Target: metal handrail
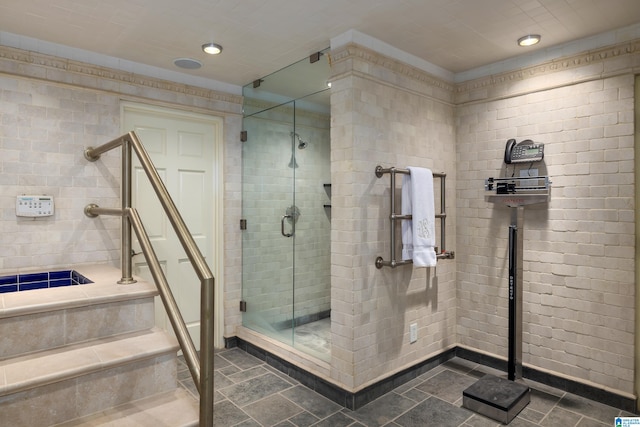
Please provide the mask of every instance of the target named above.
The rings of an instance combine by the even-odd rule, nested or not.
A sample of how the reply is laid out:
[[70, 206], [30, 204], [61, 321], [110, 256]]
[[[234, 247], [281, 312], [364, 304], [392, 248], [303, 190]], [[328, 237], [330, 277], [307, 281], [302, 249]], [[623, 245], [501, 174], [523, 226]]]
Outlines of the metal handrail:
[[[214, 367], [213, 339], [214, 325], [214, 277], [146, 151], [135, 132], [131, 132], [98, 147], [89, 147], [84, 151], [85, 158], [90, 161], [98, 160], [101, 154], [118, 147], [122, 147], [122, 209], [104, 208], [91, 204], [85, 207], [85, 215], [92, 217], [103, 215], [113, 215], [122, 216], [122, 236], [121, 249], [122, 279], [117, 283], [133, 283], [131, 251], [131, 228], [136, 233], [143, 252], [177, 338], [193, 379], [200, 394], [200, 427], [213, 427]], [[131, 205], [131, 151], [132, 147], [135, 152], [178, 238], [201, 282], [201, 329], [200, 336], [201, 350], [199, 359], [193, 343], [143, 225], [137, 212]]]

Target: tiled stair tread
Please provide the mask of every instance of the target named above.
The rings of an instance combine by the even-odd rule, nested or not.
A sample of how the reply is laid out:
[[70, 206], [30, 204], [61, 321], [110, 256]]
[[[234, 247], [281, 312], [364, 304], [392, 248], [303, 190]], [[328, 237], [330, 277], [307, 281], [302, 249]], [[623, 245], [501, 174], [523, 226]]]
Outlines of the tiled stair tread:
[[166, 353], [177, 352], [178, 345], [175, 339], [163, 331], [157, 330], [152, 330], [145, 333], [136, 333], [96, 340], [91, 342], [38, 353], [23, 357], [6, 360], [0, 363], [0, 396], [6, 395], [44, 385], [121, 365], [129, 362], [151, 358]]
[[65, 346], [70, 346], [98, 339], [152, 329], [155, 323], [154, 297], [148, 296], [143, 298], [139, 298], [93, 305], [86, 307], [75, 307], [0, 319], [0, 334], [3, 345], [0, 346], [0, 364], [5, 360], [24, 356]]
[[145, 297], [157, 295], [157, 290], [154, 284], [143, 281], [131, 284], [123, 285], [116, 284], [114, 280], [85, 284], [87, 285], [44, 289], [0, 294], [0, 319], [8, 317], [72, 308]]
[[96, 414], [56, 425], [56, 427], [74, 427], [78, 426], [89, 427], [97, 426], [106, 427], [139, 427], [143, 426], [156, 427], [170, 426], [175, 427], [189, 427], [198, 425], [199, 409], [198, 401], [182, 388], [176, 390], [125, 404]]

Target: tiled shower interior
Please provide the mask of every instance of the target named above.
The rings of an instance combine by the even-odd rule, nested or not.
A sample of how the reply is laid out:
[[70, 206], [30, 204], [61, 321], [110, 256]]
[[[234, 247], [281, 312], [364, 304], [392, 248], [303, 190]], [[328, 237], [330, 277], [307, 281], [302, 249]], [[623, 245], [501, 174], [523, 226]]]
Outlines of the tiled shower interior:
[[[323, 109], [317, 107], [318, 98], [293, 99], [280, 103], [272, 99], [270, 84], [280, 76], [265, 76], [260, 88], [255, 89], [245, 98], [243, 128], [247, 137], [243, 144], [243, 217], [246, 221], [246, 228], [243, 232], [243, 287], [242, 296], [246, 309], [242, 316], [244, 326], [294, 347], [319, 359], [330, 360], [330, 240], [331, 218], [330, 145], [330, 120], [327, 104]], [[301, 65], [309, 66], [308, 59]]]

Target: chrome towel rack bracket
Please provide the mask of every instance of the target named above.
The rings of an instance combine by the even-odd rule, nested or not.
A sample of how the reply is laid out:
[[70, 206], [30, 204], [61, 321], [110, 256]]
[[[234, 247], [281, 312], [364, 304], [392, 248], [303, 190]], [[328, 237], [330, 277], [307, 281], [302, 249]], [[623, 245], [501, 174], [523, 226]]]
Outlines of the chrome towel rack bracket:
[[[413, 260], [400, 260], [396, 259], [396, 237], [395, 228], [398, 221], [411, 219], [412, 215], [404, 215], [397, 213], [396, 206], [396, 174], [410, 174], [410, 170], [393, 167], [385, 168], [379, 165], [375, 169], [375, 173], [376, 177], [381, 178], [386, 174], [390, 174], [390, 213], [389, 217], [390, 223], [390, 259], [385, 261], [381, 256], [377, 257], [375, 261], [375, 266], [379, 269], [386, 266], [393, 268], [401, 265], [412, 264]], [[446, 173], [433, 173], [433, 178], [440, 178], [440, 213], [434, 216], [441, 221], [440, 228], [440, 248], [435, 248], [437, 259], [455, 259], [455, 251], [446, 251], [446, 213], [445, 209], [446, 203], [445, 197], [446, 183]]]

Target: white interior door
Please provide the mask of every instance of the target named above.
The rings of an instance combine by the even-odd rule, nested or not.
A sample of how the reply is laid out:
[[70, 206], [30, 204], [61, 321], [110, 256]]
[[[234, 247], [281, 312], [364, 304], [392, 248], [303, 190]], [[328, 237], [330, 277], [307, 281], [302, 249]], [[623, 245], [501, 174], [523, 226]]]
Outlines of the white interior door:
[[[200, 250], [215, 277], [219, 278], [220, 263], [214, 256], [216, 244], [222, 238], [216, 236], [221, 218], [217, 215], [219, 202], [215, 199], [220, 181], [217, 171], [221, 160], [216, 158], [221, 136], [221, 120], [205, 116], [193, 115], [175, 111], [127, 104], [123, 106], [123, 127], [125, 132], [134, 130], [145, 148]], [[165, 214], [136, 156], [134, 154], [132, 180], [132, 205], [138, 210], [188, 329], [198, 350], [200, 340], [200, 282]], [[139, 254], [133, 258], [134, 273], [151, 281], [151, 275], [143, 255]], [[156, 299], [156, 325], [168, 331], [172, 330], [161, 301]], [[133, 245], [135, 252], [141, 252], [135, 239]], [[223, 316], [217, 315], [215, 321], [220, 325]]]

